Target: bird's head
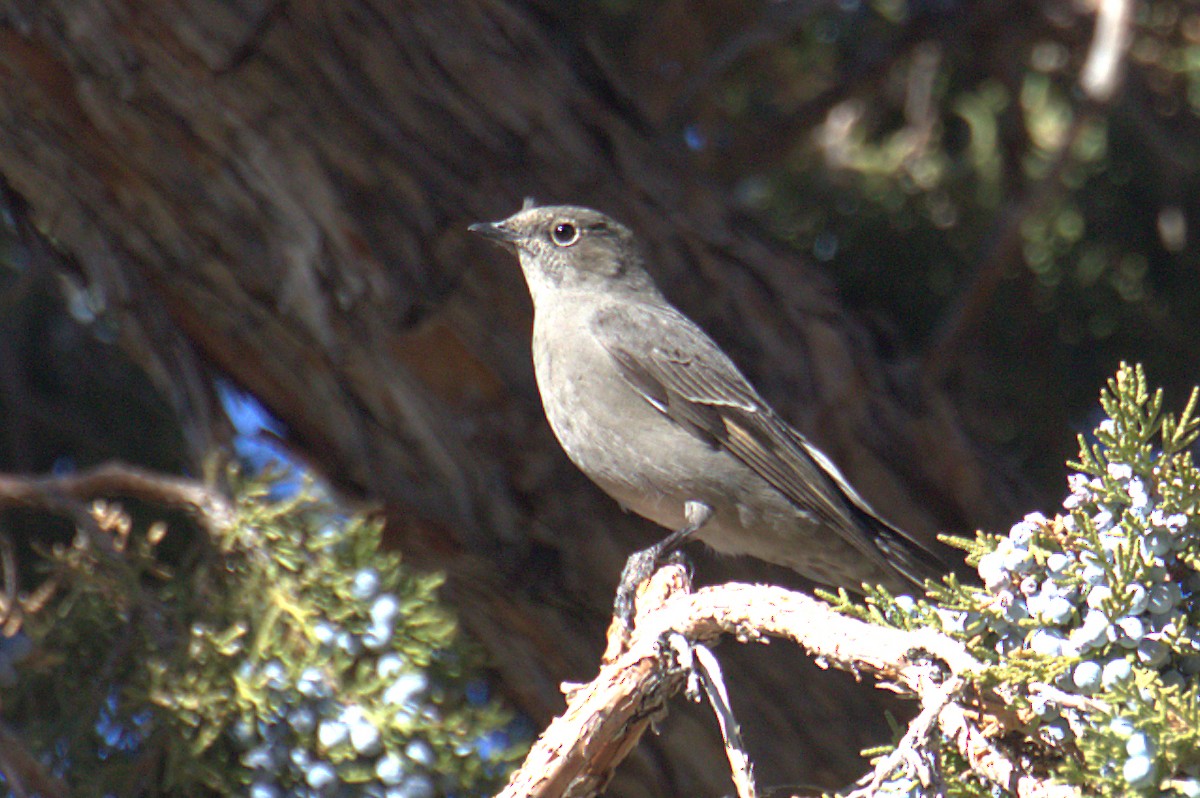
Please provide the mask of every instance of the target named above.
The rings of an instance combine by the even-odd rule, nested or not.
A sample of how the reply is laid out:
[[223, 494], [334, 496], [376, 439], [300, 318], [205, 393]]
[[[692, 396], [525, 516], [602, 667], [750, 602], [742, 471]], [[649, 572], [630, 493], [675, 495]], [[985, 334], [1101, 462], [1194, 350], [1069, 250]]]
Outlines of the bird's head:
[[547, 292], [597, 288], [606, 291], [657, 292], [644, 268], [641, 254], [630, 230], [606, 215], [588, 208], [573, 206], [536, 206], [528, 199], [522, 210], [502, 221], [470, 225], [470, 229], [516, 251], [535, 303]]

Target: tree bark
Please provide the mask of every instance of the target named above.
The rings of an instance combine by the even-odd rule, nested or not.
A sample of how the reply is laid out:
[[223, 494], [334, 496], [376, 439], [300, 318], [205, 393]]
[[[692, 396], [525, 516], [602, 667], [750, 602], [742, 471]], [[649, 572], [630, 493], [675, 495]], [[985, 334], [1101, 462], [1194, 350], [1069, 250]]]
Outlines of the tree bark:
[[[1009, 489], [971, 446], [945, 398], [884, 363], [817, 271], [740, 222], [662, 131], [655, 128], [545, 5], [494, 0], [391, 1], [387, 0], [9, 0], [0, 3], [0, 173], [39, 231], [117, 325], [120, 339], [178, 409], [195, 459], [222, 433], [211, 379], [223, 374], [260, 399], [287, 427], [287, 443], [346, 492], [385, 503], [391, 541], [422, 567], [444, 569], [465, 627], [491, 650], [506, 693], [540, 724], [564, 706], [557, 684], [592, 677], [623, 557], [661, 532], [626, 515], [566, 463], [542, 418], [528, 355], [530, 306], [514, 260], [465, 232], [466, 224], [511, 214], [524, 196], [598, 206], [641, 234], [656, 275], [669, 295], [722, 343], [780, 411], [828, 452], [874, 504], [897, 522], [927, 535], [1001, 522], [1012, 505]], [[878, 698], [843, 675], [823, 673], [789, 650], [728, 651], [727, 678], [763, 783], [800, 781], [836, 785], [864, 768], [856, 751], [887, 737]], [[675, 705], [660, 737], [646, 740], [611, 788], [619, 795], [719, 794], [728, 784], [716, 730], [706, 712]], [[794, 580], [755, 563], [717, 562], [700, 556], [699, 580]]]

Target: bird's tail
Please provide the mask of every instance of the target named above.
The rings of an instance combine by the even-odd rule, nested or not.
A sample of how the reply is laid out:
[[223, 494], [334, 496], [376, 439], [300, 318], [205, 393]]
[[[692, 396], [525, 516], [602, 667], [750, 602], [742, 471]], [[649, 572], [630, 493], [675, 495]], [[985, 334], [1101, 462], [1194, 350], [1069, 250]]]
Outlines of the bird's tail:
[[949, 564], [929, 547], [870, 511], [855, 505], [854, 510], [860, 521], [870, 532], [872, 541], [890, 566], [903, 577], [917, 586], [923, 587], [926, 580], [938, 580], [952, 570]]

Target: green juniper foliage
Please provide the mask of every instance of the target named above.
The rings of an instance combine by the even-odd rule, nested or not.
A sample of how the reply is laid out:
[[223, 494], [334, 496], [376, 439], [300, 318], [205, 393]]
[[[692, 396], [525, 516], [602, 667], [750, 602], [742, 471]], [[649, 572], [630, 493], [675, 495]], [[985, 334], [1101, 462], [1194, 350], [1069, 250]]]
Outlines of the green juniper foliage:
[[491, 794], [520, 750], [509, 741], [508, 717], [487, 695], [487, 687], [476, 675], [480, 657], [460, 640], [453, 617], [436, 600], [440, 577], [407, 572], [394, 554], [379, 551], [379, 525], [341, 514], [308, 484], [287, 499], [273, 499], [271, 483], [260, 480], [240, 487], [234, 522], [187, 564], [169, 572], [155, 550], [163, 531], [129, 530], [128, 516], [115, 522], [120, 551], [106, 555], [87, 545], [64, 546], [44, 553], [62, 587], [47, 607], [28, 618], [18, 639], [35, 643], [11, 672], [2, 694], [5, 716], [39, 757], [67, 779], [74, 795], [139, 795], [158, 786], [173, 795], [424, 797]]
[[[1008, 725], [999, 742], [1030, 751], [1052, 777], [1099, 796], [1200, 796], [1200, 477], [1190, 449], [1200, 429], [1195, 391], [1179, 417], [1163, 413], [1162, 391], [1150, 392], [1143, 369], [1123, 365], [1100, 396], [1106, 416], [1090, 437], [1082, 436], [1062, 512], [1051, 519], [1034, 512], [1015, 524], [1006, 535], [979, 533], [974, 540], [950, 540], [968, 552], [968, 563], [977, 568], [983, 587], [963, 584], [951, 576], [930, 588], [929, 599], [916, 601], [874, 589], [863, 605], [854, 604], [844, 592], [832, 598], [840, 609], [872, 622], [903, 628], [933, 626], [965, 642], [986, 666], [976, 685], [985, 690], [999, 688], [1014, 699], [1020, 726]], [[974, 779], [950, 746], [942, 745], [942, 761], [955, 795], [997, 795], [993, 788]], [[897, 774], [888, 794], [919, 795], [919, 787], [909, 774]]]

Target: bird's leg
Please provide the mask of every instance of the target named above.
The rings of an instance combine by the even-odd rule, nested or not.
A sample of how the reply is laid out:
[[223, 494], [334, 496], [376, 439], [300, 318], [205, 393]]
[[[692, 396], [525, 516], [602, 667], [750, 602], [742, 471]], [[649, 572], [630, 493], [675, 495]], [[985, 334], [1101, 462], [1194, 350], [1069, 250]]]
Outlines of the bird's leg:
[[614, 604], [614, 617], [620, 620], [626, 629], [632, 629], [637, 589], [644, 580], [648, 578], [665, 558], [675, 552], [710, 520], [714, 512], [712, 507], [700, 501], [687, 501], [684, 508], [685, 525], [671, 533], [657, 543], [630, 556], [623, 569]]

